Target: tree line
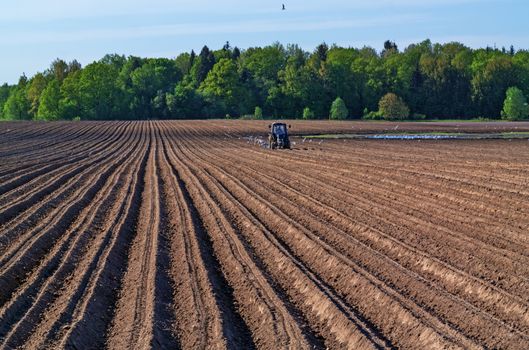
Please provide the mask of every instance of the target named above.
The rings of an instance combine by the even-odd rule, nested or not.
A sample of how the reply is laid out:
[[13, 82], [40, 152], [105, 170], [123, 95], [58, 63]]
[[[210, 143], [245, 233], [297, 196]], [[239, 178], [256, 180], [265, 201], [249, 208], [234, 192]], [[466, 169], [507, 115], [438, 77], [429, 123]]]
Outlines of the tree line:
[[[380, 52], [370, 47], [349, 48], [321, 43], [310, 53], [295, 45], [276, 44], [242, 50], [227, 43], [220, 50], [211, 50], [205, 45], [198, 55], [193, 51], [181, 54], [174, 58], [144, 58], [111, 54], [83, 67], [75, 60], [69, 63], [59, 59], [54, 60], [48, 69], [29, 78], [22, 74], [17, 85], [0, 85], [0, 118], [12, 120], [53, 120], [164, 119], [261, 117], [318, 119], [393, 118], [408, 119], [443, 118], [526, 118], [528, 113], [526, 98], [529, 94], [529, 51], [491, 47], [472, 49], [460, 43], [433, 44], [429, 39], [400, 50], [394, 42], [386, 41]], [[514, 117], [505, 108], [515, 109], [518, 114]]]

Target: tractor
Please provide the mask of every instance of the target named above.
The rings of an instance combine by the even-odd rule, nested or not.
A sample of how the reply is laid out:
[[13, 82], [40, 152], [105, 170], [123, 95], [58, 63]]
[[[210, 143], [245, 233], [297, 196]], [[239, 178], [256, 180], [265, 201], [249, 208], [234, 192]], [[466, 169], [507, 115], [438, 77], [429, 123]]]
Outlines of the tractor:
[[290, 142], [288, 134], [288, 128], [290, 128], [289, 124], [287, 129], [287, 124], [277, 122], [270, 125], [269, 126], [270, 131], [268, 139], [269, 142], [268, 145], [270, 149], [290, 149]]

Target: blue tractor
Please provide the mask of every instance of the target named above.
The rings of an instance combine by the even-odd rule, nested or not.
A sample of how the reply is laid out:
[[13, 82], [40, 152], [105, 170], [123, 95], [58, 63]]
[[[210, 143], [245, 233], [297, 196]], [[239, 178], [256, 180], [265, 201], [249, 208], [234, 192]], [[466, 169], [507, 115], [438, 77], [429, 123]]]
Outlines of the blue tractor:
[[284, 123], [277, 122], [269, 125], [270, 131], [268, 139], [269, 143], [269, 149], [290, 149], [291, 147], [289, 138], [288, 134], [288, 130], [291, 126]]

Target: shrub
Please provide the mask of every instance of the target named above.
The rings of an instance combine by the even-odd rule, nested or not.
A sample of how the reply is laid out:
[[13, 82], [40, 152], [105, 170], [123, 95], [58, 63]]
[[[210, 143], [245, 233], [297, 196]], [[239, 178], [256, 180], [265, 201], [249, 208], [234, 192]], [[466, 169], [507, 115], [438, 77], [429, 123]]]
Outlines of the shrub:
[[503, 107], [502, 114], [501, 112], [502, 119], [509, 120], [517, 120], [526, 119], [529, 115], [529, 111], [527, 101], [521, 90], [516, 87], [511, 87], [506, 91], [506, 96]]
[[305, 107], [303, 111], [303, 119], [307, 120], [314, 119], [315, 119], [315, 115], [313, 111], [308, 107]]
[[383, 116], [380, 112], [376, 111], [372, 111], [370, 112], [364, 113], [363, 119], [368, 120], [381, 120], [385, 118]]
[[332, 103], [330, 111], [330, 119], [335, 120], [342, 120], [346, 119], [349, 113], [346, 106], [344, 101], [339, 97]]
[[393, 93], [388, 93], [380, 99], [379, 104], [379, 114], [383, 115], [384, 119], [393, 120], [402, 120], [408, 118], [410, 113], [409, 109], [403, 100], [399, 97]]
[[257, 119], [263, 119], [263, 113], [262, 109], [258, 106], [256, 106], [255, 109], [254, 114], [254, 118]]

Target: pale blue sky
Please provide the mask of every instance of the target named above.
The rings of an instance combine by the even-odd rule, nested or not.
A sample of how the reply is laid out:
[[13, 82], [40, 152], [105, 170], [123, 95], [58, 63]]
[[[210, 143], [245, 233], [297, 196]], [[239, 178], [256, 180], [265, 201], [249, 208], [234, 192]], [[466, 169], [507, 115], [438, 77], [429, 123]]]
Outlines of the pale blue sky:
[[[205, 0], [96, 0], [89, 1], [54, 0], [0, 0], [0, 82], [15, 83], [23, 72], [30, 76], [47, 68], [53, 59], [59, 57], [68, 61], [75, 58], [85, 65], [109, 53], [114, 53], [147, 57], [174, 57], [185, 51], [199, 51], [204, 44], [216, 50], [228, 40], [232, 45], [242, 48], [266, 45], [278, 41], [284, 44], [295, 43], [310, 51], [321, 42], [358, 47], [369, 45], [379, 50], [386, 39], [396, 41], [400, 48], [429, 38], [434, 42], [460, 41], [471, 47], [503, 46], [529, 49], [529, 2], [525, 0], [334, 0], [319, 1], [287, 0], [270, 1], [240, 0], [215, 1]], [[281, 11], [282, 2], [287, 6], [287, 11]]]

